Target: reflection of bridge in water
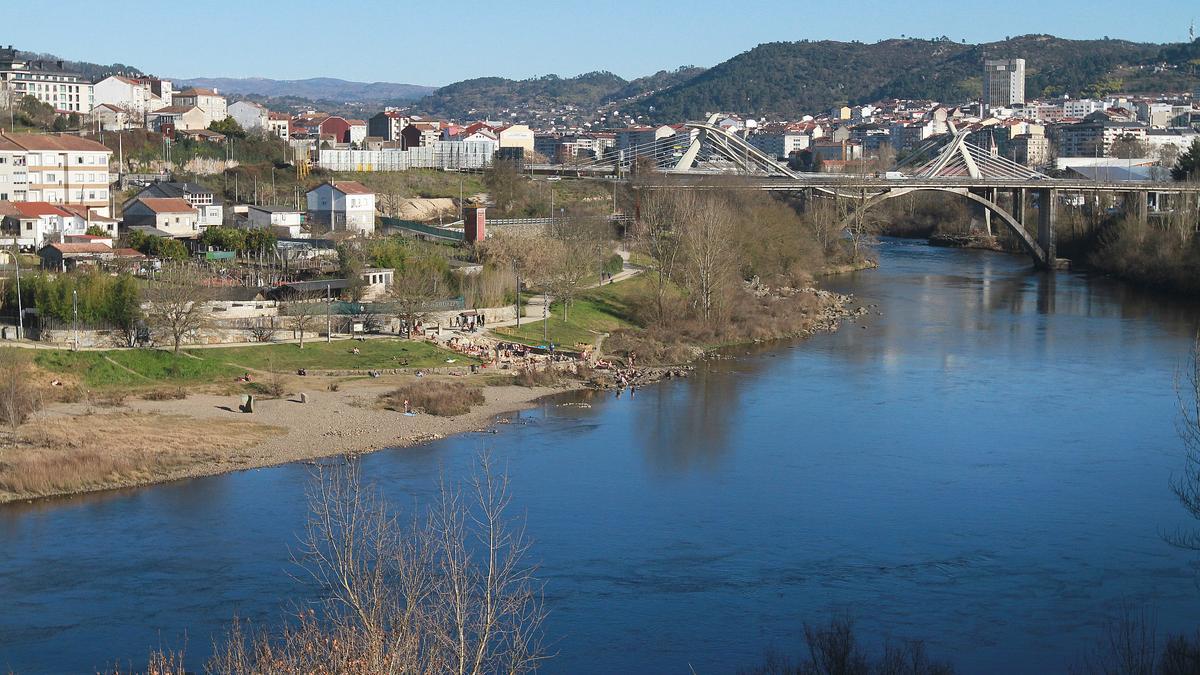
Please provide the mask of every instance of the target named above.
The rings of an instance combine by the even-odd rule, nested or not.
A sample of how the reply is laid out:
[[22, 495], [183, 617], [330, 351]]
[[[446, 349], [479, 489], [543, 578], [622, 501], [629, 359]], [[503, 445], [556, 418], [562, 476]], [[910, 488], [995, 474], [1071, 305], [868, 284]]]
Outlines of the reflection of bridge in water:
[[[893, 198], [923, 192], [950, 193], [966, 199], [982, 208], [989, 235], [993, 217], [1012, 234], [1040, 268], [1053, 268], [1057, 262], [1053, 226], [1056, 207], [1067, 193], [1092, 198], [1105, 194], [1120, 195], [1128, 214], [1144, 222], [1148, 219], [1151, 200], [1160, 207], [1165, 200], [1200, 194], [1200, 183], [1104, 182], [1054, 179], [966, 141], [966, 134], [953, 129], [949, 136], [929, 141], [893, 170], [874, 175], [818, 174], [797, 172], [774, 159], [736, 133], [717, 125], [718, 114], [705, 121], [685, 123], [690, 131], [619, 151], [616, 157], [559, 168], [580, 175], [605, 174], [622, 178], [631, 171], [637, 178], [633, 186], [639, 190], [680, 189], [748, 189], [771, 192], [790, 192], [802, 194], [807, 201], [817, 196], [856, 201], [859, 214]], [[1025, 222], [1027, 207], [1037, 208], [1036, 228]], [[855, 216], [849, 215], [843, 225], [848, 226]], [[736, 176], [740, 180], [720, 180]]]

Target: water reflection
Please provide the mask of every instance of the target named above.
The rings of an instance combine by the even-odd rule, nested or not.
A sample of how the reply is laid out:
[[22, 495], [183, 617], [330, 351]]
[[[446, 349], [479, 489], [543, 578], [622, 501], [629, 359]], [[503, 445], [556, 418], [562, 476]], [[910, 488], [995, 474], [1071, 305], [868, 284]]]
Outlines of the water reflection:
[[[613, 398], [611, 391], [570, 394], [513, 416], [493, 434], [473, 434], [362, 458], [363, 471], [402, 509], [430, 498], [439, 477], [462, 477], [481, 450], [490, 450], [511, 474], [517, 512], [527, 515], [551, 605], [549, 631], [559, 653], [547, 672], [721, 672], [754, 663], [769, 646], [795, 651], [803, 624], [841, 608], [857, 614], [872, 646], [888, 635], [922, 638], [965, 672], [1061, 672], [1127, 600], [1153, 607], [1163, 630], [1194, 630], [1199, 599], [1192, 558], [1165, 545], [1158, 535], [1188, 521], [1166, 487], [1179, 462], [1172, 378], [1188, 351], [1199, 312], [1194, 304], [1165, 301], [1099, 278], [1034, 273], [1025, 258], [888, 241], [881, 244], [882, 269], [826, 281], [877, 308], [837, 332], [798, 343], [733, 350], [738, 359], [701, 363], [693, 377]], [[212, 637], [235, 612], [260, 622], [278, 620], [289, 598], [303, 600], [313, 592], [289, 577], [291, 547], [304, 520], [307, 467], [287, 466], [131, 491], [0, 508], [0, 597], [0, 666], [24, 672], [84, 672], [116, 657], [137, 658], [146, 646], [183, 644], [200, 663]]]

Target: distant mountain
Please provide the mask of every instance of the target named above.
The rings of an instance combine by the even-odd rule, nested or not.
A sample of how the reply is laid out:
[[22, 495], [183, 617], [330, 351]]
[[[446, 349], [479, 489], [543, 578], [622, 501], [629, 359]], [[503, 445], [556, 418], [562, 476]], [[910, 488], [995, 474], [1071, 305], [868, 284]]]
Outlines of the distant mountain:
[[192, 86], [216, 89], [224, 94], [269, 97], [292, 97], [317, 101], [324, 101], [388, 103], [396, 104], [410, 102], [435, 91], [436, 87], [386, 82], [374, 82], [370, 83], [350, 81], [334, 78], [313, 78], [297, 80], [278, 80], [263, 78], [180, 78], [177, 82], [177, 87]]
[[1200, 42], [1187, 45], [1157, 45], [1114, 40], [1068, 40], [1046, 35], [1028, 35], [975, 46], [946, 40], [893, 39], [870, 44], [856, 42], [808, 41], [763, 44], [724, 62], [696, 76], [641, 100], [631, 109], [661, 121], [698, 118], [708, 112], [718, 111], [789, 117], [826, 111], [834, 105], [861, 103], [887, 98], [911, 98], [963, 103], [981, 95], [982, 63], [985, 58], [1025, 58], [1028, 97], [1120, 91], [1135, 93], [1191, 89], [1198, 81], [1194, 61], [1200, 54]]
[[702, 72], [701, 68], [688, 66], [671, 71], [661, 71], [653, 75], [628, 81], [610, 72], [598, 71], [567, 78], [552, 74], [520, 81], [497, 77], [487, 77], [465, 80], [443, 87], [414, 103], [413, 112], [457, 119], [496, 118], [509, 111], [563, 109], [570, 107], [586, 112], [591, 112], [609, 103], [645, 95], [653, 91], [683, 82]]

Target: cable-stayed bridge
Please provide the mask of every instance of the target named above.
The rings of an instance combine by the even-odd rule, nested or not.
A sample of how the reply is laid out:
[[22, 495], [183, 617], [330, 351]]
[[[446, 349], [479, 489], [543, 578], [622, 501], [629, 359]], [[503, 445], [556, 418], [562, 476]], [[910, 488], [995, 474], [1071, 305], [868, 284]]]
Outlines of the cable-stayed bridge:
[[[931, 139], [890, 171], [863, 175], [796, 172], [747, 141], [745, 137], [717, 125], [718, 114], [704, 121], [684, 124], [689, 131], [617, 151], [616, 156], [561, 168], [584, 175], [602, 175], [631, 180], [637, 190], [680, 189], [748, 189], [777, 192], [798, 192], [807, 196], [854, 200], [860, 212], [897, 197], [920, 192], [938, 192], [959, 195], [983, 210], [989, 235], [994, 219], [1013, 234], [1039, 267], [1053, 268], [1057, 263], [1053, 231], [1054, 211], [1065, 192], [1091, 197], [1104, 193], [1119, 194], [1129, 212], [1145, 221], [1151, 201], [1183, 195], [1191, 198], [1200, 193], [1200, 184], [1172, 182], [1100, 182], [1088, 180], [1054, 179], [967, 141], [968, 135], [952, 127], [950, 135]], [[1027, 207], [1036, 207], [1037, 223], [1025, 223]]]

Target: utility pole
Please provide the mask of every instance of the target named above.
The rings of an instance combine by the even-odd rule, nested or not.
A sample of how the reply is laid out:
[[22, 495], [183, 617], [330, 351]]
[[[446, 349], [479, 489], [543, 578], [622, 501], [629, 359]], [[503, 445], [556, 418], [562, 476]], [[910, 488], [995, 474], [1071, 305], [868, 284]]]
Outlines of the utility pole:
[[79, 349], [78, 311], [77, 298], [77, 289], [72, 289], [73, 321], [74, 343], [74, 350], [78, 351]]
[[14, 237], [13, 257], [15, 270], [18, 313], [18, 323], [17, 340], [23, 339], [23, 312], [21, 291], [20, 282], [19, 255], [19, 250]]
[[331, 342], [331, 291], [330, 284], [327, 283], [326, 289], [327, 291], [327, 337], [326, 341], [327, 343]]

